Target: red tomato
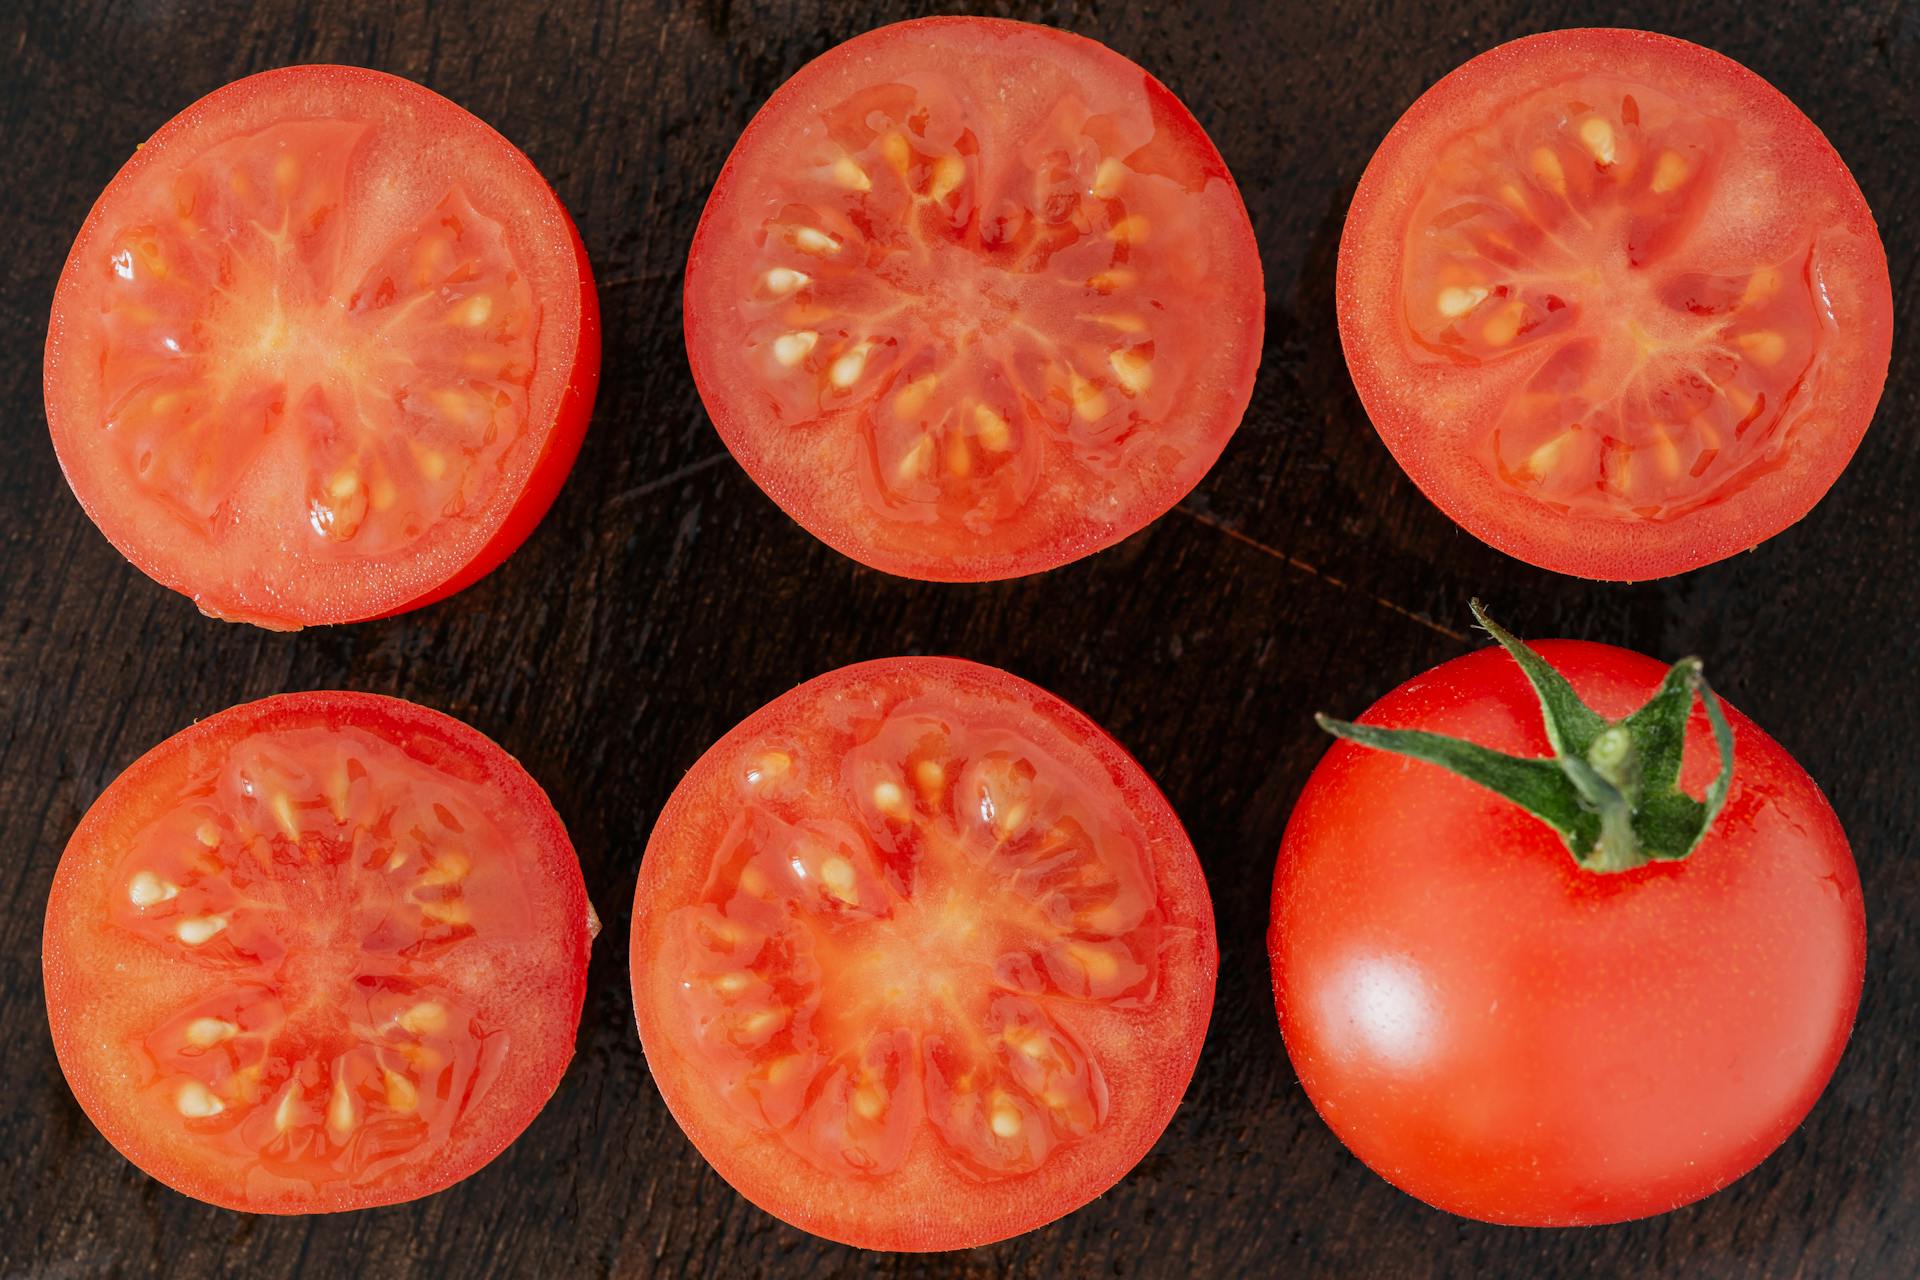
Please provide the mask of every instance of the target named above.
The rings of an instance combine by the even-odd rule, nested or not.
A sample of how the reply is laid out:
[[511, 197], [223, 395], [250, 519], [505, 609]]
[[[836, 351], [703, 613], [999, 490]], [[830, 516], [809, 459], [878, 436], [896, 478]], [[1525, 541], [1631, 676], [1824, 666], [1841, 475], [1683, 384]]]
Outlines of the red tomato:
[[667, 1104], [696, 1147], [737, 1190], [770, 1213], [813, 1233], [871, 1249], [935, 1250], [973, 1246], [1035, 1228], [1087, 1203], [1129, 1171], [1162, 1133], [1191, 1076], [1208, 1022], [1218, 959], [1208, 892], [1192, 848], [1173, 812], [1142, 769], [1096, 725], [1043, 690], [996, 669], [947, 658], [899, 658], [848, 666], [802, 685], [753, 714], [708, 751], [671, 796], [648, 844], [636, 894], [631, 943], [633, 990], [643, 1048]]
[[[1815, 784], [1780, 746], [1732, 708], [1734, 775], [1726, 805], [1691, 856], [1607, 875], [1581, 869], [1551, 829], [1505, 800], [1438, 767], [1338, 742], [1315, 771], [1289, 821], [1275, 878], [1269, 944], [1281, 1031], [1304, 1087], [1328, 1125], [1371, 1169], [1432, 1206], [1485, 1221], [1527, 1225], [1603, 1224], [1664, 1212], [1714, 1192], [1753, 1168], [1802, 1121], [1832, 1073], [1852, 1025], [1864, 974], [1864, 917], [1859, 881], [1843, 830]], [[1539, 702], [1514, 660], [1494, 648], [1450, 661], [1394, 690], [1361, 723], [1429, 730], [1520, 756], [1550, 755]], [[1534, 646], [1600, 715], [1619, 718], [1645, 702], [1665, 670], [1650, 657], [1579, 641]], [[1681, 787], [1698, 797], [1718, 766], [1704, 715], [1696, 705], [1688, 724]]]
[[570, 840], [542, 790], [500, 747], [451, 717], [396, 699], [356, 693], [292, 693], [232, 708], [180, 732], [136, 761], [95, 801], [63, 853], [48, 905], [42, 953], [50, 1024], [61, 1067], [82, 1107], [110, 1142], [143, 1171], [184, 1193], [220, 1206], [264, 1213], [326, 1212], [401, 1202], [449, 1187], [495, 1157], [526, 1127], [557, 1086], [572, 1054], [594, 922]]
[[1357, 391], [1380, 434], [1413, 481], [1460, 526], [1503, 551], [1553, 571], [1630, 581], [1672, 575], [1750, 548], [1804, 516], [1840, 475], [1868, 426], [1884, 384], [1891, 348], [1892, 302], [1886, 258], [1869, 209], [1845, 165], [1813, 123], [1758, 75], [1709, 49], [1644, 31], [1566, 30], [1519, 39], [1473, 59], [1425, 92], [1387, 135], [1363, 176], [1342, 233], [1337, 288], [1340, 333]]
[[689, 359], [704, 402], [725, 443], [758, 484], [796, 521], [844, 554], [890, 573], [932, 580], [993, 580], [1049, 569], [1112, 544], [1150, 523], [1190, 491], [1217, 458], [1247, 406], [1261, 350], [1264, 304], [1257, 248], [1239, 193], [1218, 153], [1183, 104], [1141, 68], [1101, 45], [1057, 30], [969, 16], [900, 22], [847, 41], [799, 70], [754, 117], [728, 160], [704, 212], [689, 256], [684, 312]]
[[132, 563], [213, 615], [279, 629], [384, 616], [432, 602], [471, 584], [506, 558], [541, 519], [571, 467], [588, 421], [599, 365], [598, 307], [584, 248], [564, 208], [524, 155], [471, 114], [415, 83], [356, 67], [306, 66], [261, 73], [216, 90], [165, 125], [119, 171], [82, 225], [55, 295], [44, 366], [47, 413], [60, 463], [87, 514]]

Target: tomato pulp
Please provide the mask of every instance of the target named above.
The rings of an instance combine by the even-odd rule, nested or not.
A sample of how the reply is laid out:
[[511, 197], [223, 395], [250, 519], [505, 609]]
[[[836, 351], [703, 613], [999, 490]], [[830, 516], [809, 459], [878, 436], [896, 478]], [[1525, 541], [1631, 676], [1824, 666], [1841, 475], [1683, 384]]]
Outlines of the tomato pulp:
[[320, 1212], [396, 1203], [449, 1187], [497, 1155], [527, 1126], [557, 1086], [574, 1047], [594, 921], [567, 832], [537, 784], [500, 748], [457, 720], [396, 699], [353, 693], [287, 694], [229, 709], [177, 734], [132, 764], [90, 808], [61, 858], [47, 911], [43, 955], [49, 1021], [62, 1070], [87, 1116], [132, 1163], [179, 1191], [220, 1206], [270, 1214]]
[[[1800, 1124], [1831, 1076], [1852, 1026], [1864, 972], [1864, 914], [1858, 875], [1842, 828], [1815, 784], [1779, 745], [1729, 706], [1735, 764], [1727, 802], [1690, 856], [1608, 875], [1581, 869], [1551, 829], [1504, 799], [1435, 766], [1338, 742], [1315, 770], [1290, 819], [1275, 875], [1269, 943], [1279, 1020], [1293, 1065], [1322, 1118], [1357, 1156], [1388, 1181], [1440, 1209], [1489, 1222], [1541, 1226], [1609, 1223], [1664, 1212], [1713, 1193], [1752, 1169]], [[1361, 718], [1364, 724], [1427, 730], [1524, 757], [1550, 754], [1538, 700], [1516, 663], [1496, 649], [1452, 660], [1396, 689]], [[1534, 646], [1596, 712], [1617, 719], [1645, 703], [1665, 672], [1652, 658], [1597, 643], [1549, 642]], [[1698, 798], [1718, 766], [1704, 715], [1697, 705], [1688, 724], [1680, 786]]]
[[801, 69], [754, 117], [728, 160], [705, 210], [689, 256], [684, 312], [689, 359], [704, 402], [724, 441], [757, 483], [797, 522], [843, 553], [888, 573], [933, 580], [990, 580], [1046, 570], [1114, 543], [1163, 514], [1203, 477], [1242, 418], [1260, 355], [1265, 307], [1257, 249], [1241, 198], [1219, 154], [1179, 99], [1135, 64], [1095, 42], [1047, 28], [985, 18], [929, 18], [885, 27], [848, 41]]
[[474, 116], [423, 87], [390, 75], [349, 67], [309, 66], [259, 73], [211, 93], [162, 127], [113, 178], [78, 234], [55, 295], [45, 359], [46, 406], [54, 444], [72, 489], [91, 518], [129, 560], [212, 615], [279, 629], [373, 618], [430, 603], [473, 583], [507, 557], [541, 519], [572, 466], [590, 414], [599, 365], [598, 305], [584, 249], [567, 213], [525, 156]]
[[690, 1140], [727, 1180], [761, 1208], [816, 1234], [868, 1248], [934, 1250], [982, 1244], [1042, 1225], [1091, 1200], [1131, 1169], [1163, 1131], [1191, 1077], [1209, 1017], [1217, 960], [1210, 902], [1195, 855], [1175, 816], [1143, 770], [1094, 724], [1044, 691], [1001, 671], [953, 659], [901, 658], [849, 666], [802, 685], [746, 719], [703, 756], [667, 803], [644, 855], [632, 928], [632, 980], [640, 1033], [656, 1082]]
[[1358, 393], [1380, 434], [1414, 482], [1459, 525], [1499, 549], [1547, 569], [1594, 578], [1633, 580], [1672, 575], [1750, 548], [1804, 516], [1840, 475], [1868, 427], [1884, 383], [1891, 349], [1892, 302], [1886, 258], [1870, 212], [1848, 169], [1812, 121], [1755, 73], [1698, 45], [1635, 30], [1570, 30], [1519, 39], [1465, 63], [1418, 99], [1383, 141], [1360, 182], [1341, 239], [1337, 292], [1341, 338]]

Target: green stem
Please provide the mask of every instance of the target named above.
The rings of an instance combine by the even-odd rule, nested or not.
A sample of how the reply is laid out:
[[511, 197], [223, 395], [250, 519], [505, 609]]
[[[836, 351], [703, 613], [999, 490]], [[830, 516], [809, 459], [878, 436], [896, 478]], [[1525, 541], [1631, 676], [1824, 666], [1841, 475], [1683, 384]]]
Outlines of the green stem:
[[[1707, 684], [1698, 658], [1676, 662], [1646, 704], [1620, 721], [1608, 721], [1583, 703], [1565, 678], [1536, 652], [1495, 623], [1476, 599], [1471, 606], [1477, 620], [1516, 661], [1539, 697], [1552, 757], [1516, 757], [1443, 735], [1316, 718], [1325, 730], [1357, 744], [1436, 764], [1513, 802], [1555, 830], [1582, 868], [1603, 873], [1631, 870], [1650, 861], [1683, 859], [1695, 849], [1724, 805], [1733, 773], [1733, 736], [1718, 699]], [[1721, 768], [1700, 802], [1677, 787], [1687, 723], [1695, 696], [1700, 699], [1713, 732]]]

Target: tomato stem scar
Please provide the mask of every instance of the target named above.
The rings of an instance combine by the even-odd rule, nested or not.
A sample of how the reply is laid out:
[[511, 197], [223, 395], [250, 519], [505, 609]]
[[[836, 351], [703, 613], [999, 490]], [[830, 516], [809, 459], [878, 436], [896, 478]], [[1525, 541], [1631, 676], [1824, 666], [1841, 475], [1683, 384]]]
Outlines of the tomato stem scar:
[[[1619, 721], [1609, 721], [1584, 704], [1564, 677], [1531, 648], [1493, 621], [1477, 599], [1470, 604], [1477, 622], [1517, 661], [1539, 699], [1553, 757], [1517, 757], [1444, 735], [1345, 722], [1320, 714], [1315, 720], [1327, 732], [1357, 744], [1438, 765], [1505, 798], [1554, 829], [1582, 869], [1602, 873], [1630, 870], [1652, 862], [1685, 859], [1698, 845], [1725, 803], [1733, 773], [1733, 735], [1719, 700], [1706, 681], [1698, 657], [1676, 661], [1645, 705]], [[1686, 726], [1696, 694], [1704, 708], [1720, 759], [1720, 769], [1700, 801], [1678, 788]]]

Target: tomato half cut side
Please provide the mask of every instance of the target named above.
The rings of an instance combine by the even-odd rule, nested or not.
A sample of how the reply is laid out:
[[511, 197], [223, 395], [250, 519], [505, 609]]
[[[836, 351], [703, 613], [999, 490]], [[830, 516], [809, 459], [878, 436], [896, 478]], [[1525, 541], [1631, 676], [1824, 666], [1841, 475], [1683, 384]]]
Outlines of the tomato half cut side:
[[1206, 882], [1178, 820], [1145, 773], [1101, 729], [1051, 695], [1007, 673], [953, 658], [894, 658], [842, 668], [798, 687], [752, 715], [705, 754], [670, 798], [647, 846], [630, 938], [635, 1006], [645, 1054], [668, 1106], [696, 1147], [737, 1190], [766, 1211], [817, 1235], [873, 1249], [936, 1250], [979, 1245], [1040, 1226], [1092, 1200], [1134, 1166], [1163, 1131], [1190, 1079], [1208, 1023], [1218, 958]]
[[374, 70], [309, 65], [261, 73], [218, 89], [163, 126], [114, 177], [81, 227], [56, 290], [45, 356], [46, 411], [59, 461], [84, 510], [128, 560], [211, 615], [281, 629], [375, 618], [427, 604], [472, 584], [514, 551], [546, 512], [575, 460], [590, 414], [600, 365], [598, 304], [584, 248], [565, 208], [524, 155], [476, 117], [422, 86]]
[[352, 692], [287, 694], [231, 708], [176, 734], [131, 765], [90, 808], [60, 859], [47, 911], [42, 955], [49, 1018], [58, 1059], [77, 1100], [105, 1137], [137, 1167], [184, 1194], [231, 1209], [280, 1214], [346, 1210], [407, 1201], [451, 1186], [493, 1158], [524, 1130], [557, 1086], [574, 1049], [594, 920], [567, 831], [537, 783], [502, 749], [460, 721], [398, 699]]
[[1471, 60], [1422, 94], [1383, 141], [1358, 186], [1341, 239], [1337, 291], [1341, 338], [1360, 399], [1385, 442], [1416, 484], [1459, 525], [1495, 547], [1544, 568], [1591, 578], [1637, 581], [1675, 574], [1749, 549], [1803, 517], [1839, 477], [1869, 425], [1885, 381], [1893, 336], [1887, 260], [1869, 208], [1846, 166], [1816, 126], [1763, 78], [1719, 53], [1647, 31], [1592, 29], [1527, 36]]
[[1265, 305], [1256, 243], [1238, 191], [1217, 151], [1179, 99], [1140, 67], [1096, 42], [1048, 28], [966, 16], [899, 22], [849, 40], [801, 69], [759, 111], [732, 152], [707, 204], [689, 256], [684, 314], [689, 358], [704, 403], [724, 441], [760, 487], [797, 522], [845, 555], [890, 573], [930, 580], [992, 580], [1045, 570], [1117, 542], [1170, 509], [1209, 470], [1246, 411], [1261, 350]]

